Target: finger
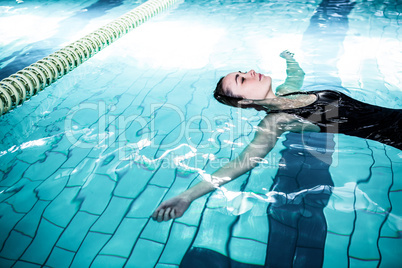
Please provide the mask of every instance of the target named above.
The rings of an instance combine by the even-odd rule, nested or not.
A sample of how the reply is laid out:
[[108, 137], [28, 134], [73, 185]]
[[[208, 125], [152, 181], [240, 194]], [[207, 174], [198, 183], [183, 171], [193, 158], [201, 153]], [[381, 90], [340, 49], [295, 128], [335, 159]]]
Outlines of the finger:
[[160, 210], [164, 208], [164, 203], [161, 203], [155, 210], [151, 216], [154, 220], [157, 220], [158, 214], [159, 214]]
[[152, 214], [151, 217], [153, 220], [157, 220], [156, 219], [158, 212], [156, 209]]
[[157, 207], [151, 216], [154, 220], [156, 220], [159, 212], [161, 210], [161, 206]]
[[170, 215], [171, 209], [169, 206], [165, 211], [164, 213], [163, 220], [166, 221], [170, 220]]
[[163, 221], [164, 211], [164, 209], [161, 209], [158, 213], [157, 217], [157, 221], [159, 222]]
[[170, 216], [173, 220], [174, 219], [176, 218], [176, 214], [175, 209], [172, 209], [171, 213], [170, 211]]

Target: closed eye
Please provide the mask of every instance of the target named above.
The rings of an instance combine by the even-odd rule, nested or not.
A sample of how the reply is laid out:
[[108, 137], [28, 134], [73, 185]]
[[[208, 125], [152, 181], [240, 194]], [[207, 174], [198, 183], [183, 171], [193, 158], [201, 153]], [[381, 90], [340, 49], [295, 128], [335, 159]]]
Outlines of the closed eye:
[[243, 84], [245, 80], [244, 76], [243, 78], [242, 76], [241, 83]]

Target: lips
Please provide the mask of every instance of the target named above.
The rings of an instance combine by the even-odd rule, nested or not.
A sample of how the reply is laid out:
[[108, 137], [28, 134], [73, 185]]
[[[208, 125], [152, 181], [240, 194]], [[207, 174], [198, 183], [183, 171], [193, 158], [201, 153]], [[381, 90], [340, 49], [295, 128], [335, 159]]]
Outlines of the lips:
[[261, 81], [262, 77], [261, 73], [260, 75], [259, 73], [259, 81]]

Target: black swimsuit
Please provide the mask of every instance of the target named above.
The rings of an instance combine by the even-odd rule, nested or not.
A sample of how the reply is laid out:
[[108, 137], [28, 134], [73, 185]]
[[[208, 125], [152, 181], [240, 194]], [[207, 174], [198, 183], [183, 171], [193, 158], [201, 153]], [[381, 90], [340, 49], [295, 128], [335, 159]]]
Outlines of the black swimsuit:
[[315, 102], [307, 106], [293, 109], [277, 110], [270, 112], [283, 112], [296, 115], [306, 119], [320, 127], [322, 132], [335, 133], [342, 133], [348, 135], [374, 140], [394, 147], [402, 150], [402, 109], [393, 109], [381, 107], [365, 103], [354, 99], [342, 93], [329, 90], [323, 90], [321, 91], [295, 92], [283, 95], [286, 96], [300, 94], [314, 94], [318, 97]]

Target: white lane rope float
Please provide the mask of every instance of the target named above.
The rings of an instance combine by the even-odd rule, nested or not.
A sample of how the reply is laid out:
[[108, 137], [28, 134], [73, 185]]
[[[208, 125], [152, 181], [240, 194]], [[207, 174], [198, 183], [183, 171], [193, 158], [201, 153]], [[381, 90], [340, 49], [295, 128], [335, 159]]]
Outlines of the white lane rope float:
[[45, 88], [75, 68], [124, 35], [177, 2], [179, 0], [149, 0], [115, 20], [78, 40], [55, 52], [8, 77], [0, 81], [0, 116], [8, 112]]

